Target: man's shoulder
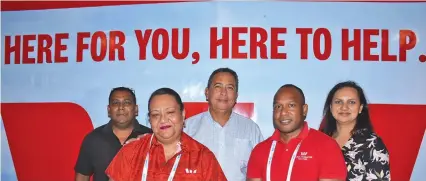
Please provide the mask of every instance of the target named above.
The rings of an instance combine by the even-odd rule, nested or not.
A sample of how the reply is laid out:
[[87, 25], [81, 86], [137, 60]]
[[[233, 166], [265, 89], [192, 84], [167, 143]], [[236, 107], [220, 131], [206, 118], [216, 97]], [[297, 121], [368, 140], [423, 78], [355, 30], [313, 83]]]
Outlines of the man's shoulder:
[[153, 133], [152, 129], [144, 125], [140, 124], [138, 124], [139, 128], [139, 132], [143, 134], [149, 133]]
[[256, 145], [254, 147], [252, 151], [252, 155], [253, 153], [257, 155], [261, 154], [261, 155], [265, 153], [265, 152], [269, 152], [270, 148], [272, 144], [272, 139], [270, 137], [260, 142]]
[[308, 136], [309, 139], [312, 139], [316, 141], [317, 142], [335, 142], [335, 140], [329, 136], [322, 132], [312, 128], [310, 128]]
[[105, 130], [108, 124], [104, 124], [96, 128], [87, 134], [85, 137], [86, 140], [91, 140], [96, 139], [104, 136], [102, 135], [107, 131]]
[[188, 133], [192, 136], [193, 132], [194, 131], [198, 129], [202, 124], [203, 121], [202, 120], [204, 116], [206, 113], [206, 111], [197, 114], [190, 117], [185, 120], [185, 126], [184, 131]]
[[319, 131], [314, 129], [310, 129], [309, 133], [308, 138], [310, 141], [311, 145], [317, 148], [321, 148], [321, 150], [337, 149], [341, 150], [340, 149], [337, 142], [331, 137], [322, 132]]
[[236, 112], [232, 112], [234, 118], [237, 118], [235, 119], [241, 121], [238, 123], [243, 124], [244, 124], [252, 126], [258, 126], [256, 122], [255, 122], [250, 118], [240, 114]]
[[185, 121], [188, 123], [189, 122], [197, 121], [198, 120], [202, 119], [203, 115], [208, 111], [204, 111], [204, 112], [199, 113], [187, 118]]

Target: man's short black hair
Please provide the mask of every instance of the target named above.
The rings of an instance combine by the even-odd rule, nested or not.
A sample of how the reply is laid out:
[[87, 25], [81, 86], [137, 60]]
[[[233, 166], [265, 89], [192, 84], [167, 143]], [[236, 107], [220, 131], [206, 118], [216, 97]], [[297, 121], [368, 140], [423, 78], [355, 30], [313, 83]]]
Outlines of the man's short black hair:
[[111, 102], [111, 99], [114, 92], [119, 91], [125, 91], [130, 93], [132, 97], [132, 99], [135, 105], [137, 103], [136, 100], [136, 98], [134, 90], [130, 88], [126, 87], [115, 87], [117, 88], [113, 88], [110, 93], [109, 96], [109, 102]]
[[238, 93], [238, 86], [239, 82], [237, 73], [233, 70], [229, 68], [219, 68], [214, 71], [213, 71], [208, 80], [207, 88], [210, 88], [211, 84], [212, 84], [213, 78], [216, 74], [221, 73], [229, 73], [234, 77], [236, 84], [236, 90]]
[[279, 90], [283, 89], [284, 88], [294, 88], [301, 94], [302, 102], [303, 106], [305, 103], [305, 97], [303, 92], [302, 89], [301, 89], [295, 85], [293, 84], [286, 84], [282, 86], [281, 86]]

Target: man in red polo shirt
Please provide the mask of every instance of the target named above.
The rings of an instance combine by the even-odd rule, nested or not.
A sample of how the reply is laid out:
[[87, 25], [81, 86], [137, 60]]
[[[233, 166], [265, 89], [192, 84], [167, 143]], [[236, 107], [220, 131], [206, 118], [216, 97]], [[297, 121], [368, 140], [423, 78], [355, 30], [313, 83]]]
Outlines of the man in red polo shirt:
[[256, 181], [260, 180], [267, 181], [319, 181], [345, 181], [347, 173], [344, 158], [337, 143], [333, 139], [322, 133], [316, 130], [309, 128], [307, 122], [304, 121], [308, 111], [308, 106], [305, 102], [303, 91], [295, 85], [287, 84], [280, 88], [274, 96], [273, 107], [273, 122], [276, 129], [272, 136], [260, 143], [253, 149], [248, 164], [247, 179], [250, 181]]

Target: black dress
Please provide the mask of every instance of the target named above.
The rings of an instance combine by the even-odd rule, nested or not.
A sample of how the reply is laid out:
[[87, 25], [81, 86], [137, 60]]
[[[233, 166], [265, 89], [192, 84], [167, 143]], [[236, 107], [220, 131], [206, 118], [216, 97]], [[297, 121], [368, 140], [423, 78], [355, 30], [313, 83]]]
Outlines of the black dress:
[[387, 149], [381, 138], [379, 137], [373, 132], [366, 129], [362, 129], [354, 132], [352, 136], [345, 144], [342, 149], [346, 164], [348, 173], [347, 180], [350, 181], [379, 181], [383, 180], [390, 181], [390, 173], [389, 154]]

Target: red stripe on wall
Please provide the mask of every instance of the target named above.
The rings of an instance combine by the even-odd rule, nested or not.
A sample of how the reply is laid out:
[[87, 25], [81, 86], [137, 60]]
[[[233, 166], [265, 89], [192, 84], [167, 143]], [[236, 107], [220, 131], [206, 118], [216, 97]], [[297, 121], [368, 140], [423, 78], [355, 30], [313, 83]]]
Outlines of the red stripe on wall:
[[[1, 1], [1, 11], [12, 11], [35, 10], [57, 9], [72, 8], [97, 7], [102, 6], [107, 6], [130, 5], [145, 4], [168, 3], [189, 2], [210, 1], [208, 0], [184, 0], [178, 1], [180, 0], [175, 1], [165, 0], [142, 0], [136, 1], [137, 0], [133, 1]], [[354, 2], [362, 2], [391, 3], [401, 3], [426, 2], [426, 0], [411, 0], [401, 1], [395, 0], [397, 1], [383, 0], [280, 0], [283, 1], [291, 1], [296, 2], [294, 1], [305, 2], [349, 2], [347, 3]]]
[[184, 2], [188, 2], [186, 1], [1, 1], [1, 11], [11, 11], [34, 10], [39, 10], [54, 9], [77, 8], [89, 7], [110, 6], [126, 5], [149, 4], [161, 3]]

